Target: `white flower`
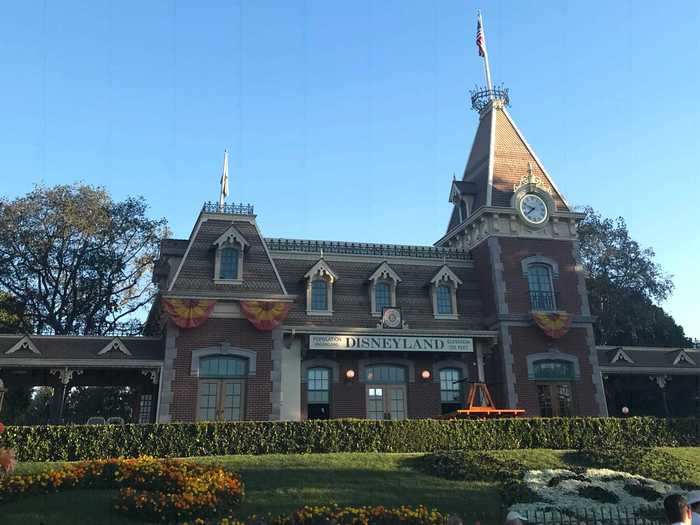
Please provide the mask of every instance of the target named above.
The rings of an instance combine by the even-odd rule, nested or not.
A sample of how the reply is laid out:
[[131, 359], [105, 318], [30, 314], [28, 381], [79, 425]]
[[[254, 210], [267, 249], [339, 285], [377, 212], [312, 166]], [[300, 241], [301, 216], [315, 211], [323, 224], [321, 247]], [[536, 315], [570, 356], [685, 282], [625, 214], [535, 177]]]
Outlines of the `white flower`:
[[[652, 507], [657, 508], [661, 505], [663, 497], [668, 493], [682, 491], [679, 487], [641, 476], [605, 469], [587, 469], [582, 475], [569, 470], [563, 469], [527, 470], [522, 481], [541, 501], [534, 503], [517, 503], [508, 509], [542, 519], [550, 519], [558, 517], [560, 513], [564, 511], [580, 516], [592, 512], [598, 514], [612, 512], [614, 516], [620, 507], [636, 515], [641, 511]], [[608, 503], [582, 496], [579, 491], [588, 487], [595, 487], [605, 490], [610, 496], [611, 500], [617, 499], [616, 503]], [[655, 491], [659, 496], [652, 501], [630, 494], [626, 487], [634, 486]], [[564, 478], [550, 486], [550, 482], [557, 477]]]

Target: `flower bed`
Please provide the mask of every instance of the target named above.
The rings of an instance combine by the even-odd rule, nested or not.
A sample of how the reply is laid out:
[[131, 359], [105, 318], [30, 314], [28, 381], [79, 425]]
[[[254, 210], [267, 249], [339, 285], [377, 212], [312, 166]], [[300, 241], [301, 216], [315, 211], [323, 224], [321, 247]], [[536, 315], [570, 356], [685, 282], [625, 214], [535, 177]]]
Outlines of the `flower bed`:
[[12, 475], [0, 480], [0, 501], [6, 501], [23, 495], [48, 493], [74, 488], [118, 488], [119, 492], [115, 506], [118, 511], [144, 520], [167, 522], [228, 516], [239, 506], [243, 495], [243, 484], [238, 476], [217, 466], [201, 465], [179, 460], [159, 460], [147, 457], [132, 459], [117, 459], [82, 462], [40, 474], [30, 475]]
[[328, 506], [312, 507], [306, 506], [294, 511], [291, 515], [280, 516], [266, 521], [272, 525], [314, 525], [328, 523], [337, 523], [345, 525], [443, 525], [448, 516], [422, 506], [414, 507], [403, 506], [396, 508], [389, 508], [381, 506], [371, 507], [348, 507]]
[[583, 516], [587, 511], [601, 515], [613, 514], [622, 508], [636, 516], [647, 516], [661, 508], [665, 495], [674, 492], [684, 492], [678, 486], [637, 475], [605, 469], [588, 469], [579, 473], [563, 469], [547, 469], [526, 471], [522, 483], [532, 497], [526, 502], [516, 503], [509, 508], [529, 516], [566, 513]]

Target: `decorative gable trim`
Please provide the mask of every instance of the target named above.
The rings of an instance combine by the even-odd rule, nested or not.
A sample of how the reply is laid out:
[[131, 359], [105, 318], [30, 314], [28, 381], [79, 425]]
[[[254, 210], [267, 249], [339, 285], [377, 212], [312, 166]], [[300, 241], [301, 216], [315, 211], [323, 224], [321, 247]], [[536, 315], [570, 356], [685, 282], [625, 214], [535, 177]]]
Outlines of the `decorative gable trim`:
[[11, 354], [23, 350], [29, 350], [35, 354], [40, 355], [41, 353], [32, 341], [28, 336], [23, 336], [18, 342], [5, 352], [5, 354]]
[[463, 283], [461, 279], [446, 265], [443, 265], [434, 276], [431, 280], [430, 283], [434, 285], [437, 285], [445, 281], [451, 281], [456, 286], [462, 285]]
[[375, 271], [368, 279], [371, 282], [375, 282], [379, 280], [390, 280], [394, 282], [394, 284], [401, 282], [402, 280], [399, 276], [391, 267], [388, 262], [384, 261], [380, 265]]
[[672, 365], [676, 366], [683, 362], [688, 363], [686, 364], [696, 365], [696, 361], [684, 350], [680, 350], [674, 360]]
[[630, 364], [634, 364], [634, 362], [625, 351], [621, 348], [619, 348], [614, 355], [610, 361], [611, 365], [619, 361], [624, 361]]
[[324, 258], [321, 258], [308, 270], [304, 276], [304, 278], [310, 280], [314, 277], [318, 275], [318, 276], [327, 278], [331, 283], [335, 282], [338, 278], [334, 271], [330, 267]]
[[213, 244], [220, 248], [224, 245], [228, 244], [232, 244], [236, 243], [240, 245], [244, 248], [248, 247], [249, 245], [245, 238], [235, 227], [236, 226], [231, 225], [222, 235], [215, 240]]
[[132, 356], [132, 354], [119, 337], [115, 337], [112, 341], [98, 352], [98, 355], [103, 355], [108, 353], [112, 351], [119, 351], [128, 356]]

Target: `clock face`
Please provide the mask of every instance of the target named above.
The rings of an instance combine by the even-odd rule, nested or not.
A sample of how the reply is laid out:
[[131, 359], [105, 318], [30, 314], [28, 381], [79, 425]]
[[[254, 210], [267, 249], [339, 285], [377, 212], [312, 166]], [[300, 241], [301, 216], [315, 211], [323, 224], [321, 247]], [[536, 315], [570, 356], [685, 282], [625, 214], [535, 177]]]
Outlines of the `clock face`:
[[396, 328], [400, 327], [401, 323], [401, 313], [399, 309], [395, 308], [385, 308], [383, 312], [383, 323], [385, 327], [392, 328]]
[[546, 204], [542, 198], [535, 194], [530, 193], [523, 197], [520, 202], [520, 212], [527, 221], [533, 224], [541, 224], [545, 222], [548, 216], [548, 212]]

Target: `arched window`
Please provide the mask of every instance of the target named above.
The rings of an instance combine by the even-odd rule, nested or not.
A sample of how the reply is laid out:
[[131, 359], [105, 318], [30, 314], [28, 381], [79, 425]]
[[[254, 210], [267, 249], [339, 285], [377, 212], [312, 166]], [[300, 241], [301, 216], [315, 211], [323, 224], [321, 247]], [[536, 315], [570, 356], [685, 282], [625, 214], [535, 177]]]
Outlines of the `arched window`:
[[437, 313], [440, 315], [449, 315], [453, 314], [452, 295], [452, 290], [450, 286], [445, 284], [442, 284], [437, 287], [436, 293], [437, 303]]
[[386, 282], [380, 282], [382, 281], [376, 283], [374, 288], [375, 298], [375, 306], [378, 313], [382, 312], [384, 307], [390, 307], [392, 306], [390, 285]]
[[536, 360], [533, 365], [534, 380], [567, 381], [571, 381], [575, 380], [575, 369], [573, 361], [552, 359]]
[[240, 377], [247, 375], [247, 360], [241, 357], [220, 355], [221, 356], [208, 356], [200, 358], [199, 371], [200, 378], [204, 377], [209, 378], [217, 378]]
[[215, 420], [230, 421], [243, 419], [244, 409], [244, 388], [248, 365], [247, 359], [226, 355], [213, 355], [199, 358], [199, 384], [197, 414], [198, 420], [210, 421]]
[[311, 285], [311, 310], [316, 311], [328, 311], [328, 283], [324, 278], [313, 279]]
[[540, 359], [532, 363], [534, 379], [537, 383], [537, 394], [541, 417], [564, 417], [573, 415], [573, 382], [577, 376], [574, 361], [555, 359]]
[[553, 286], [551, 266], [545, 264], [537, 263], [528, 265], [528, 281], [531, 306], [533, 310], [538, 310], [551, 311], [556, 310], [556, 304]]
[[219, 269], [219, 279], [230, 280], [238, 279], [239, 248], [228, 246], [221, 249]]

